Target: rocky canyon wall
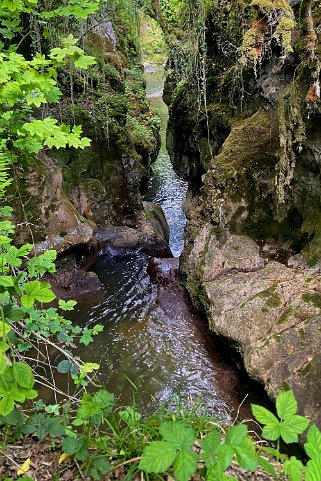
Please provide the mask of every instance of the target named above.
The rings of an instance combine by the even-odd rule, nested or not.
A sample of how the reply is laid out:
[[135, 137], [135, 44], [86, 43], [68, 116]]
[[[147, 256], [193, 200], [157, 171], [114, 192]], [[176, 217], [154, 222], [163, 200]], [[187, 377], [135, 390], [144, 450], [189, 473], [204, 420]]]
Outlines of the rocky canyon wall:
[[[254, 1], [250, 4], [234, 0], [215, 3], [206, 14], [206, 78], [201, 74], [199, 81], [206, 82], [206, 105], [199, 102], [199, 83], [192, 77], [176, 83], [176, 90], [167, 93], [167, 99], [171, 98], [168, 144], [174, 166], [190, 181], [190, 193], [186, 207], [188, 219], [185, 246], [180, 265], [180, 271], [194, 304], [206, 314], [211, 330], [239, 351], [249, 374], [264, 384], [272, 398], [285, 388], [292, 388], [298, 399], [301, 412], [321, 423], [320, 393], [321, 383], [321, 227], [321, 112], [320, 89], [321, 45], [321, 7], [318, 1]], [[172, 89], [174, 73], [170, 71], [168, 91]]]

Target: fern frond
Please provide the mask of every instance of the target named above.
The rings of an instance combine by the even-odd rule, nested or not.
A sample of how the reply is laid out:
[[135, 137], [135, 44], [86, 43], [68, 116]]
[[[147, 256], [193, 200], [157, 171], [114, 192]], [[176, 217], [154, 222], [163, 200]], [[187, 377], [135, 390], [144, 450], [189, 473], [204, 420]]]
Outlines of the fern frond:
[[5, 195], [6, 188], [12, 183], [12, 180], [9, 175], [9, 171], [11, 163], [10, 156], [5, 152], [0, 152], [0, 199], [2, 199]]

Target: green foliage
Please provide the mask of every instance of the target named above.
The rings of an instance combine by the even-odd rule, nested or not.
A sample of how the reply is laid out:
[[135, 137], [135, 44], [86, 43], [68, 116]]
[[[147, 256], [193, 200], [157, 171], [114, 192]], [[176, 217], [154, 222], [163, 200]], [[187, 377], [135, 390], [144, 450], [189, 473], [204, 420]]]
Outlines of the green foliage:
[[[178, 481], [187, 481], [193, 474], [200, 459], [205, 463], [206, 473], [205, 477], [208, 481], [231, 480], [225, 473], [234, 460], [244, 469], [249, 472], [254, 471], [260, 466], [272, 476], [276, 476], [274, 466], [259, 454], [253, 442], [248, 434], [248, 429], [245, 423], [229, 427], [225, 433], [216, 429], [209, 432], [200, 442], [201, 452], [199, 456], [194, 452], [190, 450], [196, 439], [193, 430], [178, 422], [162, 423], [159, 430], [163, 440], [152, 441], [143, 451], [139, 467], [148, 473], [167, 473], [170, 469]], [[263, 406], [252, 405], [253, 413], [257, 420], [264, 425], [262, 435], [269, 440], [278, 441], [282, 438], [286, 443], [297, 441], [298, 437], [308, 426], [309, 420], [297, 414], [297, 403], [292, 391], [287, 391], [280, 394], [276, 401], [277, 417]], [[291, 481], [300, 481], [304, 479], [310, 481], [316, 481], [320, 479], [321, 473], [321, 434], [316, 426], [312, 425], [308, 431], [305, 450], [310, 459], [306, 466], [294, 456], [285, 460], [283, 467], [278, 465], [278, 471], [284, 471]], [[277, 465], [281, 457], [279, 443], [276, 449], [269, 448], [265, 450], [276, 456]]]
[[0, 381], [0, 415], [5, 416], [9, 415], [14, 410], [15, 402], [24, 403], [26, 399], [33, 399], [37, 396], [37, 392], [31, 388], [33, 388], [35, 380], [31, 368], [26, 363], [20, 362], [16, 362], [11, 366], [7, 364], [2, 371]]
[[129, 128], [130, 138], [133, 144], [137, 145], [148, 146], [153, 139], [153, 134], [150, 128], [143, 123], [138, 120], [134, 117], [128, 115], [127, 123]]
[[151, 472], [158, 473], [166, 471], [173, 464], [174, 476], [179, 481], [187, 481], [192, 475], [196, 467], [198, 459], [198, 455], [194, 452], [190, 450], [196, 440], [195, 435], [192, 429], [176, 422], [168, 422], [160, 425], [160, 432], [164, 440], [151, 442], [150, 445], [145, 448], [140, 462], [139, 467], [147, 472]]
[[[56, 308], [42, 309], [36, 305], [53, 301], [56, 297], [49, 284], [38, 280], [48, 272], [54, 272], [55, 268], [54, 261], [56, 257], [56, 251], [48, 251], [37, 257], [32, 257], [29, 261], [25, 258], [31, 253], [32, 245], [25, 245], [18, 249], [12, 245], [10, 236], [14, 231], [14, 226], [9, 220], [5, 220], [0, 223], [0, 299], [1, 303], [0, 314], [0, 415], [6, 416], [14, 410], [15, 403], [23, 404], [26, 400], [37, 398], [37, 393], [33, 388], [35, 381], [34, 375], [28, 364], [16, 360], [12, 354], [15, 348], [20, 352], [24, 352], [32, 347], [32, 342], [28, 343], [27, 340], [46, 338], [56, 334], [64, 344], [72, 343], [76, 335], [80, 337], [80, 341], [87, 345], [102, 328], [101, 326], [95, 326], [90, 329], [82, 329], [78, 327], [73, 327], [71, 323], [60, 316]], [[60, 306], [64, 309], [72, 309], [75, 304], [75, 301], [61, 301]], [[70, 363], [70, 367], [63, 372], [72, 372], [72, 367], [75, 367], [73, 375], [77, 375], [78, 369], [70, 360], [62, 361]], [[85, 379], [93, 368], [83, 368], [82, 377], [83, 386], [86, 382]], [[19, 335], [21, 331], [15, 327], [17, 322], [22, 330], [22, 339]], [[61, 362], [57, 369], [62, 373]], [[25, 268], [21, 267], [24, 262]]]
[[[163, 423], [160, 427], [160, 432], [164, 440], [162, 441], [154, 441], [144, 449], [141, 461], [139, 466], [147, 472], [159, 473], [168, 470], [172, 464], [174, 476], [178, 481], [187, 481], [192, 475], [196, 468], [199, 457], [195, 452], [190, 450], [196, 440], [193, 430], [177, 422], [175, 423]], [[248, 436], [247, 427], [245, 424], [229, 427], [223, 443], [218, 431], [214, 430], [207, 435], [201, 442], [201, 446], [202, 450], [201, 457], [205, 462], [208, 479], [219, 479], [223, 476], [224, 472], [232, 463], [234, 456], [240, 466], [250, 471], [255, 471], [260, 463], [260, 458], [256, 453], [253, 443]]]
[[28, 418], [27, 420], [21, 428], [21, 432], [24, 434], [31, 434], [36, 436], [41, 442], [47, 436], [49, 435], [53, 437], [61, 436], [64, 434], [65, 430], [61, 422], [55, 417], [51, 417], [43, 413], [38, 413]]
[[[199, 476], [208, 481], [232, 481], [237, 479], [227, 475], [226, 470], [234, 463], [249, 473], [255, 471], [259, 466], [274, 478], [284, 474], [292, 481], [319, 481], [321, 472], [321, 433], [314, 424], [308, 430], [305, 450], [310, 459], [306, 465], [294, 456], [281, 455], [279, 449], [257, 447], [249, 436], [248, 429], [245, 423], [231, 426], [221, 426], [212, 418], [204, 416], [203, 422], [192, 413], [173, 414], [168, 411], [144, 420], [134, 407], [116, 408], [112, 394], [104, 390], [99, 390], [92, 394], [84, 393], [75, 415], [71, 416], [67, 405], [60, 409], [58, 405], [52, 405], [49, 410], [40, 400], [36, 404], [36, 408], [46, 412], [39, 412], [27, 419], [15, 408], [10, 415], [0, 418], [3, 424], [15, 426], [17, 432], [24, 434], [32, 434], [42, 440], [48, 435], [53, 437], [62, 436], [61, 446], [64, 453], [76, 459], [87, 476], [96, 479], [113, 471], [119, 465], [133, 464], [127, 473], [128, 479], [143, 470], [149, 480], [149, 473], [153, 473], [160, 479], [171, 477], [178, 481], [185, 481]], [[291, 416], [297, 416], [297, 410], [292, 391], [288, 391], [277, 398], [278, 415], [285, 419]], [[285, 463], [278, 465], [275, 472], [275, 462], [269, 463], [266, 458], [266, 452], [275, 457], [278, 464], [281, 458]], [[273, 419], [267, 413], [266, 409], [262, 412], [254, 407], [263, 422]]]
[[103, 475], [107, 474], [111, 467], [111, 465], [107, 458], [104, 456], [100, 456], [98, 457], [93, 459], [90, 463], [88, 470], [87, 470], [89, 475], [95, 480], [99, 480]]
[[[310, 422], [307, 418], [297, 415], [297, 403], [293, 391], [289, 390], [280, 394], [276, 401], [276, 406], [278, 418], [272, 413], [266, 409], [260, 406], [252, 405], [253, 414], [260, 423], [265, 425], [263, 429], [262, 434], [266, 439], [279, 441], [276, 452], [277, 463], [280, 459], [279, 444], [280, 437], [287, 443], [298, 442], [298, 435], [302, 434], [308, 427]], [[290, 481], [300, 481], [304, 478], [307, 481], [316, 481], [321, 479], [321, 433], [315, 424], [308, 428], [307, 437], [307, 441], [304, 446], [306, 453], [310, 459], [305, 466], [294, 456], [284, 462], [284, 473], [289, 476]]]
[[85, 19], [90, 15], [94, 13], [98, 10], [102, 0], [70, 0], [68, 4], [64, 6], [46, 12], [42, 12], [41, 17], [45, 19], [56, 17], [67, 17], [72, 16], [76, 18]]
[[93, 424], [99, 425], [111, 412], [114, 406], [114, 395], [104, 390], [99, 390], [93, 395], [86, 393], [83, 396], [82, 400], [78, 409], [76, 417], [72, 424], [76, 426], [86, 425]]
[[[11, 181], [9, 175], [10, 164], [17, 162], [24, 153], [36, 154], [43, 148], [84, 148], [91, 143], [86, 137], [81, 138], [81, 126], [58, 125], [58, 120], [48, 117], [40, 118], [38, 109], [51, 102], [58, 103], [62, 94], [57, 85], [57, 69], [70, 64], [76, 69], [86, 69], [95, 63], [95, 58], [86, 55], [72, 35], [60, 39], [61, 47], [52, 48], [46, 56], [36, 51], [30, 60], [20, 53], [15, 42], [22, 28], [23, 14], [45, 19], [64, 16], [84, 18], [98, 9], [100, 1], [73, 0], [51, 12], [42, 12], [37, 0], [3, 0], [0, 7], [0, 33], [5, 42], [0, 42], [0, 198], [4, 198], [5, 190]], [[56, 297], [49, 283], [40, 280], [45, 274], [55, 272], [56, 251], [50, 250], [38, 256], [32, 256], [33, 245], [25, 244], [19, 248], [13, 246], [11, 237], [16, 229], [9, 219], [12, 209], [3, 206], [0, 211], [0, 411], [0, 415], [8, 420], [10, 415], [17, 412], [15, 405], [37, 397], [37, 392], [33, 388], [38, 375], [23, 359], [26, 351], [30, 350], [35, 343], [45, 343], [55, 335], [63, 347], [59, 350], [68, 358], [58, 364], [58, 371], [70, 372], [71, 376], [81, 378], [78, 384], [82, 387], [88, 384], [88, 375], [93, 371], [92, 367], [87, 369], [78, 361], [74, 361], [71, 352], [64, 350], [77, 339], [86, 346], [102, 328], [98, 326], [88, 329], [81, 329], [62, 317], [59, 311], [73, 310], [76, 301], [59, 301], [58, 307], [43, 308], [43, 304], [51, 303]], [[40, 413], [37, 418], [31, 417], [23, 428], [35, 433], [41, 438], [48, 434], [61, 435], [54, 419], [45, 421]]]
[[[79, 41], [70, 35], [61, 39], [61, 47], [52, 48], [47, 57], [37, 52], [30, 61], [19, 53], [17, 46], [9, 42], [8, 49], [0, 42], [0, 174], [1, 194], [9, 184], [8, 171], [10, 164], [16, 161], [23, 150], [35, 154], [45, 147], [52, 148], [71, 147], [83, 149], [90, 144], [89, 138], [81, 138], [81, 126], [71, 127], [64, 125], [58, 125], [57, 120], [49, 117], [38, 119], [34, 118], [35, 109], [52, 102], [58, 103], [62, 94], [57, 85], [57, 68], [63, 66], [71, 64], [77, 69], [86, 69], [96, 61], [93, 57], [85, 55], [83, 50], [75, 44]], [[38, 16], [43, 15], [38, 10], [34, 12], [33, 8], [37, 8], [37, 1], [31, 2], [11, 2], [7, 0], [0, 10], [0, 23], [7, 26], [1, 33], [10, 40], [14, 38], [14, 34], [21, 30], [21, 13], [32, 13]], [[77, 9], [85, 16], [88, 9], [98, 9], [98, 2], [87, 2], [79, 0], [71, 0], [63, 14], [74, 15]], [[55, 16], [55, 12], [50, 13]]]
[[154, 20], [144, 15], [141, 15], [141, 28], [140, 32], [141, 44], [143, 60], [148, 62], [152, 64], [163, 64], [166, 60], [166, 52], [167, 48], [161, 28], [158, 23]]
[[276, 406], [279, 419], [266, 409], [260, 406], [252, 405], [253, 414], [260, 423], [265, 425], [262, 434], [266, 439], [273, 441], [281, 437], [286, 443], [298, 442], [298, 435], [302, 433], [308, 426], [309, 420], [302, 416], [297, 415], [297, 403], [292, 391], [287, 391], [280, 394], [277, 399]]

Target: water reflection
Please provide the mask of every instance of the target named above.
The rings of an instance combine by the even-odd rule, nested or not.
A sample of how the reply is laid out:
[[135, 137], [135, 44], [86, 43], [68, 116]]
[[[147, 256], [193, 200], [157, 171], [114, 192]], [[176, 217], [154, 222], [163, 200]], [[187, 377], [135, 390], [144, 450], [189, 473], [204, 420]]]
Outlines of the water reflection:
[[182, 251], [184, 243], [184, 230], [186, 222], [185, 216], [182, 210], [182, 205], [186, 197], [187, 189], [187, 182], [182, 179], [174, 172], [166, 147], [166, 131], [168, 120], [168, 110], [166, 105], [162, 99], [162, 95], [164, 83], [163, 77], [164, 73], [163, 69], [150, 69], [144, 74], [147, 82], [147, 95], [149, 98], [151, 106], [157, 113], [161, 120], [160, 130], [161, 138], [161, 149], [157, 160], [152, 167], [152, 178], [148, 185], [144, 198], [149, 201], [159, 203], [162, 207], [165, 213], [170, 229], [170, 239], [169, 243], [174, 256], [179, 256]]
[[[180, 304], [176, 292], [167, 292], [166, 297], [166, 309], [159, 305], [154, 287], [150, 284], [146, 270], [147, 260], [142, 256], [128, 256], [117, 258], [105, 258], [97, 264], [96, 271], [106, 288], [105, 298], [90, 309], [88, 325], [100, 322], [104, 324], [105, 329], [94, 342], [81, 351], [81, 357], [84, 361], [100, 363], [100, 379], [110, 391], [115, 393], [121, 403], [130, 403], [134, 392], [131, 382], [136, 385], [138, 396], [138, 403], [145, 412], [153, 411], [161, 402], [166, 402], [177, 394], [187, 403], [201, 395], [203, 406], [208, 406], [208, 411], [225, 420], [229, 419], [226, 395], [221, 392], [216, 379], [220, 372], [220, 363], [215, 363], [215, 353], [208, 340], [208, 333], [201, 321], [189, 311], [188, 316]], [[84, 304], [87, 300], [79, 302], [77, 315], [78, 321], [88, 319]]]

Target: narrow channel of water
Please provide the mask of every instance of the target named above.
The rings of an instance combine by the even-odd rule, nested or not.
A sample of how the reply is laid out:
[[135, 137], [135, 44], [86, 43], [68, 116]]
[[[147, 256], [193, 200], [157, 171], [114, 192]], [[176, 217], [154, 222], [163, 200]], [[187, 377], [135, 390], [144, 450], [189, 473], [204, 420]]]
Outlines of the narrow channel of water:
[[186, 223], [186, 219], [182, 209], [182, 205], [185, 200], [188, 186], [186, 182], [176, 174], [172, 166], [166, 147], [166, 132], [168, 120], [168, 109], [162, 98], [162, 94], [164, 85], [164, 69], [160, 67], [155, 67], [151, 66], [146, 68], [145, 73], [146, 85], [147, 83], [146, 92], [152, 108], [160, 118], [161, 122], [160, 128], [161, 142], [161, 148], [156, 162], [152, 168], [153, 173], [145, 194], [145, 200], [160, 204], [162, 207], [170, 227], [170, 238], [169, 243], [174, 256], [179, 256], [182, 251], [184, 243], [184, 228]]
[[[104, 293], [88, 299], [80, 300], [74, 315], [76, 321], [89, 326], [99, 323], [104, 324], [104, 331], [87, 347], [79, 353], [84, 361], [99, 363], [101, 367], [99, 373], [101, 383], [117, 397], [119, 402], [124, 404], [131, 403], [134, 395], [139, 409], [145, 413], [151, 412], [162, 403], [169, 403], [178, 395], [185, 405], [191, 405], [197, 398], [201, 399], [202, 406], [222, 420], [230, 421], [230, 414], [240, 401], [237, 395], [239, 388], [239, 379], [235, 369], [219, 354], [206, 326], [188, 303], [180, 289], [163, 291], [162, 296], [151, 283], [147, 271], [148, 260], [143, 254], [119, 257], [107, 257], [99, 260], [93, 267], [105, 288]], [[148, 187], [145, 199], [162, 204], [171, 229], [170, 245], [175, 256], [182, 251], [185, 219], [182, 209], [182, 203], [185, 197], [187, 186], [173, 171], [165, 146], [166, 125], [168, 117], [167, 108], [162, 99], [163, 79], [161, 70], [150, 69], [146, 74], [147, 84], [147, 93], [152, 105], [161, 119], [162, 146], [158, 159], [153, 168], [153, 178]]]

